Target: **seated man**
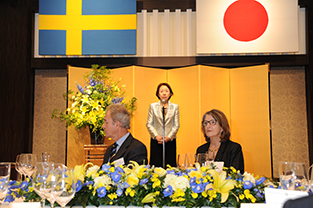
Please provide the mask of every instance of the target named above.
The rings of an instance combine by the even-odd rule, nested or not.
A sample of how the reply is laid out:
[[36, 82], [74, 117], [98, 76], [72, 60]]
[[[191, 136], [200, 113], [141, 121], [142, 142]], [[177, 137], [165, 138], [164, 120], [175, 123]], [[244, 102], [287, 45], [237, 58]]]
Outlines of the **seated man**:
[[128, 130], [130, 127], [130, 114], [124, 106], [120, 104], [113, 104], [108, 107], [104, 120], [104, 124], [103, 126], [105, 133], [106, 137], [111, 138], [116, 142], [113, 145], [109, 146], [104, 156], [103, 164], [110, 162], [115, 162], [116, 165], [127, 165], [130, 161], [134, 161], [140, 164], [148, 164], [147, 157], [147, 150], [145, 145], [141, 142], [133, 137]]

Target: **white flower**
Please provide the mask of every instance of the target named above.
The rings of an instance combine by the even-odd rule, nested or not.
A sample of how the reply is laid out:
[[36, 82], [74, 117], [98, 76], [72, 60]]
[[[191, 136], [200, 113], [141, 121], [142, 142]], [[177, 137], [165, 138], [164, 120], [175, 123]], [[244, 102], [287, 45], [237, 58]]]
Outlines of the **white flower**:
[[89, 168], [86, 172], [86, 176], [88, 177], [92, 176], [90, 177], [95, 178], [97, 175], [97, 171], [98, 171], [100, 167], [96, 165], [94, 165], [94, 166]]
[[113, 182], [111, 178], [107, 175], [103, 175], [94, 179], [94, 186], [95, 188], [102, 187], [106, 187], [113, 184]]
[[172, 174], [167, 174], [164, 180], [164, 184], [163, 187], [165, 188], [170, 185], [173, 189], [175, 192], [177, 189], [181, 189], [183, 191], [187, 190], [185, 189], [189, 187], [190, 187], [189, 181], [188, 178], [187, 178], [183, 176], [176, 176]]
[[246, 172], [242, 175], [244, 176], [243, 180], [245, 181], [249, 181], [253, 183], [254, 184], [255, 184], [255, 180], [254, 176], [249, 173]]

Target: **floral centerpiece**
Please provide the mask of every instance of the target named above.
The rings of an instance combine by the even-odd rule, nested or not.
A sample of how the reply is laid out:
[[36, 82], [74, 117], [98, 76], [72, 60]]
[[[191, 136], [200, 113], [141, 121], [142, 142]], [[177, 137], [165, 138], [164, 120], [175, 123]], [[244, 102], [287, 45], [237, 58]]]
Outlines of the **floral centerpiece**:
[[[125, 167], [121, 166], [116, 167], [112, 164], [105, 164], [101, 167], [87, 163], [89, 164], [76, 166], [74, 171], [76, 182], [76, 193], [73, 199], [69, 202], [68, 206], [79, 205], [83, 207], [90, 205], [98, 206], [103, 205], [136, 206], [142, 207], [145, 205], [161, 207], [168, 206], [201, 207], [207, 206], [212, 207], [240, 207], [240, 203], [264, 203], [265, 199], [264, 192], [264, 188], [268, 186], [269, 179], [262, 177], [255, 177], [249, 173], [241, 174], [233, 168], [225, 168], [220, 173], [211, 167], [201, 167], [197, 163], [195, 167], [182, 170], [177, 168], [169, 167], [165, 169], [147, 165], [140, 165], [133, 163]], [[35, 193], [31, 187], [31, 181], [24, 182], [13, 182], [7, 197], [7, 201], [12, 201], [17, 197], [24, 196], [26, 201], [35, 201], [41, 199]]]
[[73, 125], [75, 128], [80, 129], [88, 126], [92, 132], [100, 131], [101, 138], [105, 135], [102, 127], [104, 122], [104, 117], [106, 112], [106, 108], [111, 104], [116, 103], [120, 103], [124, 104], [127, 109], [132, 113], [135, 109], [136, 98], [134, 97], [127, 103], [124, 98], [125, 94], [124, 90], [125, 86], [120, 84], [121, 79], [118, 81], [113, 81], [111, 75], [111, 70], [103, 66], [99, 67], [99, 65], [92, 65], [92, 71], [86, 73], [84, 77], [85, 81], [85, 87], [82, 87], [80, 84], [76, 83], [78, 91], [75, 92], [70, 90], [62, 96], [71, 103], [65, 111], [61, 111], [57, 109], [54, 110], [52, 114], [52, 118], [58, 118], [66, 123], [66, 127]]

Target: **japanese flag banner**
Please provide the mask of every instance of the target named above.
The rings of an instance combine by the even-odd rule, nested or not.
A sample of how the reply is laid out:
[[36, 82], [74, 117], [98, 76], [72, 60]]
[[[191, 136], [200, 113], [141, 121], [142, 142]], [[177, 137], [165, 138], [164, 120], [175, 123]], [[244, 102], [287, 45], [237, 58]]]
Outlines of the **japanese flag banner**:
[[276, 53], [299, 52], [298, 15], [298, 0], [196, 0], [197, 30], [197, 54], [214, 53]]

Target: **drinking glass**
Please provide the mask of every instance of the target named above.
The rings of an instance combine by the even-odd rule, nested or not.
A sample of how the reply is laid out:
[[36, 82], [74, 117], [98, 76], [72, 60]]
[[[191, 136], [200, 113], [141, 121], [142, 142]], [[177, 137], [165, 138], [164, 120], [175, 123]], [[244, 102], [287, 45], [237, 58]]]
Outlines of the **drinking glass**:
[[[207, 153], [198, 153], [196, 156], [196, 162], [200, 164], [200, 166], [208, 166], [210, 163], [210, 161]], [[212, 160], [211, 162], [213, 162]]]
[[54, 191], [57, 183], [57, 178], [58, 170], [59, 168], [64, 166], [63, 164], [59, 163], [53, 163], [51, 162], [47, 163], [50, 167], [49, 168], [49, 174], [44, 186], [43, 185], [42, 192], [48, 201], [50, 202], [51, 208], [54, 208], [55, 198], [53, 194]]
[[27, 175], [26, 176], [30, 178], [32, 176], [35, 171], [35, 167], [37, 162], [37, 158], [35, 154], [21, 154], [20, 157], [21, 164], [23, 172]]
[[186, 163], [187, 165], [186, 160], [187, 159], [186, 154], [178, 154], [177, 162], [177, 166], [182, 169], [186, 169]]
[[53, 196], [58, 203], [63, 208], [65, 207], [70, 200], [74, 197], [76, 190], [75, 183], [74, 172], [72, 168], [68, 168], [64, 166], [65, 167], [59, 167], [57, 170], [56, 179], [57, 177], [57, 183], [53, 192]]
[[50, 153], [48, 152], [43, 152], [42, 155], [42, 162], [50, 162]]
[[21, 181], [23, 178], [23, 174], [25, 177], [25, 173], [24, 173], [21, 165], [21, 161], [20, 157], [21, 159], [20, 155], [17, 155], [15, 163], [15, 168], [16, 170], [19, 174], [19, 179], [17, 180]]
[[295, 177], [294, 166], [294, 162], [280, 162], [279, 164], [279, 168], [280, 182], [282, 189], [289, 190], [294, 190], [295, 188]]
[[44, 188], [46, 185], [49, 179], [49, 173], [51, 168], [51, 164], [44, 162], [37, 162], [35, 167], [35, 171], [33, 175], [32, 185], [35, 191], [41, 198], [41, 207], [44, 207], [46, 197], [44, 193]]
[[0, 163], [0, 205], [4, 202], [8, 189], [10, 177], [11, 165], [11, 163]]
[[295, 181], [295, 190], [302, 191], [308, 191], [310, 187], [309, 186], [308, 178], [307, 173], [307, 171], [304, 163], [294, 163], [294, 167]]
[[186, 167], [193, 167], [196, 160], [196, 154], [192, 153], [187, 153], [186, 156], [187, 160], [186, 158]]

